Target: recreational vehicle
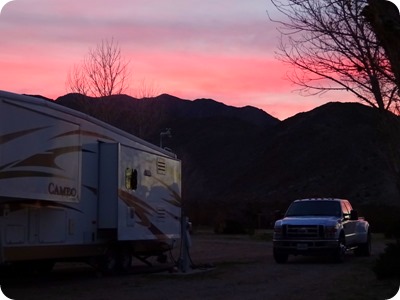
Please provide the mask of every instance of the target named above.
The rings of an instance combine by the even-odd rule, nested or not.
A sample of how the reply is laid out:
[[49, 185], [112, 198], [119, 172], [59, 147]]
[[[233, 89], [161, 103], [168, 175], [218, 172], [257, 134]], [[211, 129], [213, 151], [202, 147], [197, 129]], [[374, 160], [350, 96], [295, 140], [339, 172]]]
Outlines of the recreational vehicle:
[[62, 106], [52, 101], [0, 91], [0, 265], [15, 264], [48, 268], [56, 261], [69, 260], [80, 260], [94, 263], [106, 271], [123, 270], [130, 267], [132, 256], [143, 260], [151, 256], [160, 256], [176, 246], [181, 236], [181, 163], [174, 154], [82, 113]]

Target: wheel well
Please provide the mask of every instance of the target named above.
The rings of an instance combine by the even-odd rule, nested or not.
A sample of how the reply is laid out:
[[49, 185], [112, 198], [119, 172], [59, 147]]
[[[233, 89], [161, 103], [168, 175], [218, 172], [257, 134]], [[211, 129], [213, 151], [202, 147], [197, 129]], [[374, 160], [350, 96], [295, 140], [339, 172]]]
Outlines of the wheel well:
[[339, 240], [341, 240], [345, 243], [343, 244], [346, 244], [345, 234], [343, 230], [342, 229], [339, 235]]

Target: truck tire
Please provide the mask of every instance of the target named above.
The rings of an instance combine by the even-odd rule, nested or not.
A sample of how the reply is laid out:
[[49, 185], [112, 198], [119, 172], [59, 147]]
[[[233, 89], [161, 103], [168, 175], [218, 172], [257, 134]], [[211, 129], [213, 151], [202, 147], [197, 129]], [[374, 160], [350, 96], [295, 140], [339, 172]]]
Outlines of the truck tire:
[[275, 262], [279, 264], [283, 264], [287, 262], [288, 260], [289, 254], [282, 252], [276, 249], [273, 250], [273, 255]]
[[334, 262], [339, 263], [340, 263], [344, 262], [346, 253], [346, 248], [344, 235], [342, 234], [341, 233], [338, 243], [338, 245], [334, 253], [333, 258]]
[[370, 256], [372, 251], [371, 250], [371, 235], [369, 231], [368, 230], [367, 236], [367, 240], [365, 243], [359, 244], [357, 248], [354, 251], [355, 255], [358, 256]]

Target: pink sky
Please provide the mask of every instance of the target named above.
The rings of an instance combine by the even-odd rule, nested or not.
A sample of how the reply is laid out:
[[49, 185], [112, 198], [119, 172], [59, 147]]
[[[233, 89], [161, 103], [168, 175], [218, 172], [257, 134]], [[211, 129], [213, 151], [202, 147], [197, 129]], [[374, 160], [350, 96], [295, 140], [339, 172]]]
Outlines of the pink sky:
[[89, 49], [104, 39], [113, 39], [119, 43], [123, 54], [130, 62], [132, 77], [128, 94], [135, 96], [140, 81], [145, 80], [156, 87], [158, 93], [168, 93], [184, 99], [210, 98], [223, 103], [239, 107], [249, 105], [257, 107], [282, 120], [301, 111], [306, 111], [330, 101], [349, 100], [350, 95], [342, 94], [340, 99], [335, 95], [304, 97], [295, 92], [296, 87], [284, 77], [289, 68], [275, 59], [275, 54], [278, 34], [273, 23], [269, 21], [266, 11], [273, 13], [269, 0], [127, 0], [14, 0], [4, 7], [0, 16], [1, 51], [0, 56], [0, 89], [18, 93], [40, 94], [54, 99], [67, 93], [65, 83], [68, 72], [75, 64], [79, 64]]

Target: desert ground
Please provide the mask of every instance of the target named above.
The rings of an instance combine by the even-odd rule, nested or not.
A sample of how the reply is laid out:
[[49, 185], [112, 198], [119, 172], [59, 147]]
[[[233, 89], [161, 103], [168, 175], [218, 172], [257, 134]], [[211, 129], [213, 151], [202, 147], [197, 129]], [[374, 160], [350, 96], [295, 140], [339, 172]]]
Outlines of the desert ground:
[[258, 233], [254, 236], [240, 235], [216, 235], [210, 232], [199, 232], [192, 235], [191, 239], [190, 256], [193, 268], [189, 268], [186, 272], [177, 271], [170, 268], [180, 255], [179, 248], [172, 252], [169, 263], [162, 265], [153, 260], [153, 267], [147, 267], [137, 261], [133, 264], [132, 272], [123, 275], [103, 276], [87, 265], [76, 263], [57, 263], [54, 270], [49, 274], [36, 276], [22, 274], [10, 276], [1, 274], [1, 289], [8, 298], [18, 300], [69, 299], [101, 300], [116, 299], [120, 300], [129, 299], [153, 300], [172, 299], [299, 299], [316, 299], [320, 300], [347, 299], [380, 300], [392, 298], [398, 290], [400, 282], [395, 280], [377, 280], [372, 270], [374, 262], [388, 241], [379, 235], [374, 235], [373, 246], [373, 253], [371, 257], [357, 257], [349, 253], [344, 263], [336, 264], [326, 257], [313, 257], [291, 256], [287, 264], [275, 264], [272, 255], [272, 243], [269, 233]]

